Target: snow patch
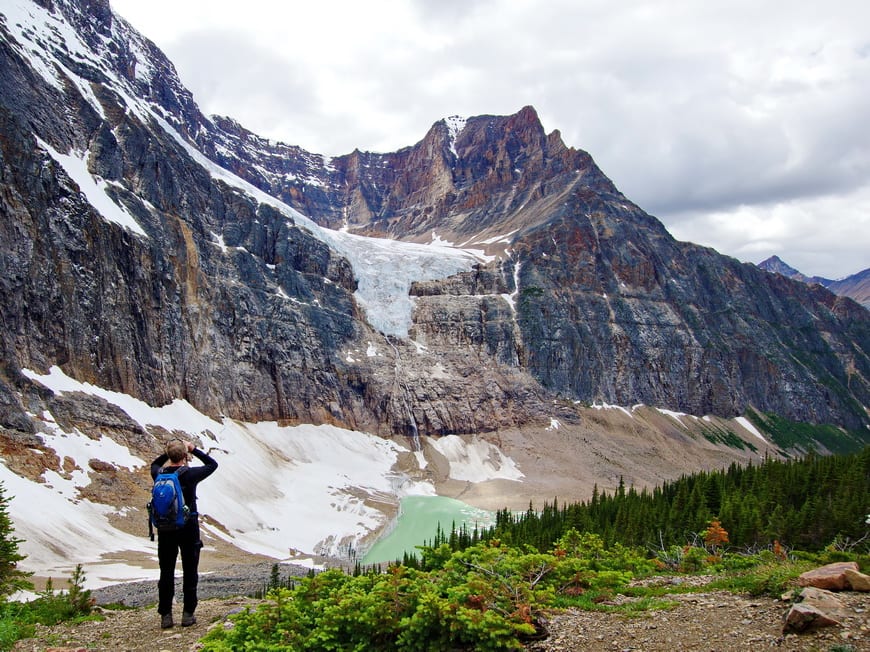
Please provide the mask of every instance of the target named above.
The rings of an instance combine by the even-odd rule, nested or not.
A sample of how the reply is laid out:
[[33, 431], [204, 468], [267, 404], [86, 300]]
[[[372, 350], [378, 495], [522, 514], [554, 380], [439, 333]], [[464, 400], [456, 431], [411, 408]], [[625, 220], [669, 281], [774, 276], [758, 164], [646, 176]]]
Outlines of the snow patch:
[[474, 436], [467, 439], [454, 435], [448, 435], [432, 441], [432, 445], [447, 458], [450, 464], [450, 477], [457, 480], [473, 482], [483, 482], [488, 480], [499, 479], [520, 480], [524, 475], [513, 460], [503, 454], [496, 446]]
[[52, 158], [64, 169], [69, 177], [77, 184], [87, 200], [105, 220], [118, 224], [136, 234], [148, 238], [146, 233], [126, 208], [114, 202], [105, 191], [109, 184], [101, 178], [91, 175], [87, 168], [88, 151], [78, 156], [61, 154], [41, 139], [37, 139], [41, 148], [47, 151]]
[[765, 443], [768, 443], [766, 439], [762, 434], [745, 416], [740, 416], [733, 419], [738, 423], [745, 429]]
[[511, 241], [511, 236], [516, 233], [518, 229], [513, 230], [504, 234], [493, 236], [489, 238], [481, 240], [474, 240], [471, 244], [481, 244], [488, 245], [486, 244], [504, 243], [509, 244]]
[[[118, 578], [116, 573], [105, 573], [100, 569], [103, 556], [118, 551], [129, 551], [149, 554], [156, 560], [156, 544], [150, 542], [145, 535], [145, 517], [143, 509], [143, 536], [134, 536], [113, 528], [109, 523], [109, 516], [116, 510], [84, 499], [72, 500], [61, 490], [54, 489], [49, 483], [54, 479], [49, 472], [46, 483], [38, 483], [22, 477], [9, 470], [4, 463], [0, 465], [0, 478], [9, 501], [9, 513], [15, 527], [15, 536], [23, 540], [18, 550], [27, 556], [19, 565], [20, 569], [54, 577], [68, 576], [78, 562], [86, 568], [88, 589], [111, 583]], [[130, 579], [156, 578], [157, 571], [128, 567], [123, 575]]]
[[[71, 432], [64, 432], [53, 420], [47, 424], [49, 432], [41, 432], [40, 436], [47, 447], [54, 450], [62, 462], [64, 458], [68, 457], [79, 462], [86, 462], [94, 459], [131, 470], [137, 469], [145, 465], [145, 461], [131, 453], [128, 447], [119, 445], [112, 439], [102, 436], [97, 440], [90, 438], [76, 429]], [[90, 484], [90, 479], [85, 476], [83, 486]]]
[[449, 147], [454, 156], [458, 158], [458, 154], [455, 148], [456, 139], [463, 130], [467, 123], [467, 118], [456, 115], [444, 118], [448, 129]]
[[[614, 409], [619, 410], [626, 414], [628, 417], [633, 418], [632, 412], [624, 407], [616, 405], [612, 405], [604, 403], [599, 404], [593, 403], [591, 407], [597, 410], [609, 410]], [[640, 406], [635, 406], [636, 408]]]
[[689, 415], [682, 413], [661, 408], [654, 408], [659, 412], [676, 420], [681, 426], [686, 427], [680, 418], [684, 417], [688, 417]]
[[210, 235], [214, 238], [214, 243], [223, 253], [227, 253], [228, 249], [222, 234], [215, 233], [214, 231], [210, 231]]

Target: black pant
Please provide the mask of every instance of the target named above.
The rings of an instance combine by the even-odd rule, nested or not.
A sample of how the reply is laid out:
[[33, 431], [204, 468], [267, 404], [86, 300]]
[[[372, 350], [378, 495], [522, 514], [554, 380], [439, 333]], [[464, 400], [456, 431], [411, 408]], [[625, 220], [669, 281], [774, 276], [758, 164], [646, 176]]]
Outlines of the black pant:
[[175, 569], [177, 557], [180, 549], [183, 575], [183, 611], [191, 614], [195, 611], [197, 604], [198, 565], [202, 545], [197, 517], [193, 516], [183, 528], [176, 531], [158, 532], [158, 556], [160, 571], [160, 577], [158, 583], [159, 600], [158, 605], [158, 614], [163, 615], [171, 613], [175, 586]]

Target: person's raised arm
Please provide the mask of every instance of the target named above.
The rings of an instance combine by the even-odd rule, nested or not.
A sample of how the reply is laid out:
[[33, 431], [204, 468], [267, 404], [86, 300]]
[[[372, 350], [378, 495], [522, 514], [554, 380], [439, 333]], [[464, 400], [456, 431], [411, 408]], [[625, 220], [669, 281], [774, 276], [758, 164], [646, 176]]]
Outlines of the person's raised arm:
[[157, 457], [151, 464], [150, 471], [152, 479], [156, 478], [160, 471], [169, 459], [168, 454], [164, 453]]
[[203, 463], [203, 467], [198, 470], [199, 479], [203, 479], [213, 473], [218, 467], [217, 461], [215, 460], [205, 452], [200, 450], [192, 443], [188, 443], [188, 451], [195, 457]]

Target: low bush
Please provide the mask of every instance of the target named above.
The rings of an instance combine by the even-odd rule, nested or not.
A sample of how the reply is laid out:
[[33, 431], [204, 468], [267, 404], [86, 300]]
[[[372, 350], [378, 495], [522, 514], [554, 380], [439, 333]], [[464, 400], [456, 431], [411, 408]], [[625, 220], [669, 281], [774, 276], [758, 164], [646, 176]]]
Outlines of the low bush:
[[70, 621], [74, 622], [96, 617], [91, 614], [93, 603], [89, 590], [84, 589], [85, 575], [81, 565], [77, 565], [68, 581], [68, 590], [55, 592], [51, 579], [47, 581], [45, 589], [40, 592], [35, 600], [28, 602], [3, 602], [0, 606], [0, 650], [4, 651], [11, 650], [16, 640], [34, 635], [35, 624], [52, 625], [62, 622]]
[[758, 564], [750, 568], [740, 571], [727, 573], [718, 577], [711, 583], [711, 587], [749, 594], [755, 596], [766, 595], [772, 597], [779, 597], [797, 586], [797, 578], [800, 574], [818, 565], [804, 560], [779, 560], [763, 561], [759, 558]]
[[370, 573], [351, 576], [334, 569], [302, 580], [295, 589], [278, 589], [269, 593], [262, 606], [235, 616], [232, 628], [214, 629], [203, 639], [204, 651], [227, 652], [240, 649], [277, 650], [287, 649], [328, 650], [440, 651], [460, 648], [483, 651], [520, 649], [524, 638], [536, 635], [540, 611], [561, 601], [583, 602], [610, 595], [625, 586], [637, 571], [649, 572], [655, 566], [639, 552], [618, 545], [605, 550], [600, 537], [571, 530], [559, 540], [550, 554], [503, 545], [494, 539], [453, 553], [447, 544], [422, 548], [420, 570], [399, 565], [390, 567], [385, 574]]

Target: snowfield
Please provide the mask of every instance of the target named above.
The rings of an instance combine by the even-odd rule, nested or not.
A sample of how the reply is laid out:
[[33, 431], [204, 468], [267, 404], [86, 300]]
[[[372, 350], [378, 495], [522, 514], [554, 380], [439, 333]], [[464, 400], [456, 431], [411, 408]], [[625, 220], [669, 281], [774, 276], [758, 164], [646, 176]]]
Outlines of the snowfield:
[[[363, 502], [366, 495], [396, 506], [405, 495], [436, 495], [432, 483], [415, 481], [394, 469], [399, 453], [408, 450], [393, 441], [328, 425], [279, 426], [276, 422], [245, 423], [228, 419], [213, 420], [180, 399], [164, 407], [152, 407], [133, 397], [74, 380], [53, 366], [47, 375], [24, 369], [23, 374], [57, 393], [81, 392], [102, 398], [120, 408], [144, 428], [155, 425], [202, 443], [202, 447], [220, 463], [217, 472], [198, 487], [199, 510], [220, 523], [226, 530], [204, 525], [206, 531], [244, 551], [299, 563], [301, 555], [345, 556], [349, 550], [357, 550], [362, 539], [387, 525], [387, 515]], [[156, 543], [147, 539], [144, 505], [129, 505], [123, 510], [141, 513], [143, 536], [132, 536], [111, 526], [109, 517], [118, 510], [80, 498], [78, 489], [91, 482], [88, 472], [78, 469], [64, 477], [61, 469], [45, 471], [42, 483], [21, 478], [0, 462], [0, 479], [4, 484], [16, 536], [24, 540], [19, 549], [28, 556], [20, 566], [41, 575], [67, 578], [77, 562], [83, 564], [90, 588], [120, 581], [154, 578], [157, 571], [119, 562], [112, 555], [121, 551], [139, 552], [156, 561]], [[127, 448], [106, 437], [96, 441], [78, 431], [64, 432], [48, 411], [38, 416], [45, 429], [39, 437], [62, 458], [70, 457], [80, 469], [89, 469], [88, 461], [96, 458], [119, 469], [148, 477], [150, 462], [133, 455]], [[515, 463], [486, 441], [451, 436], [432, 443], [451, 461], [451, 478], [480, 482], [497, 478], [521, 479], [522, 475]]]

